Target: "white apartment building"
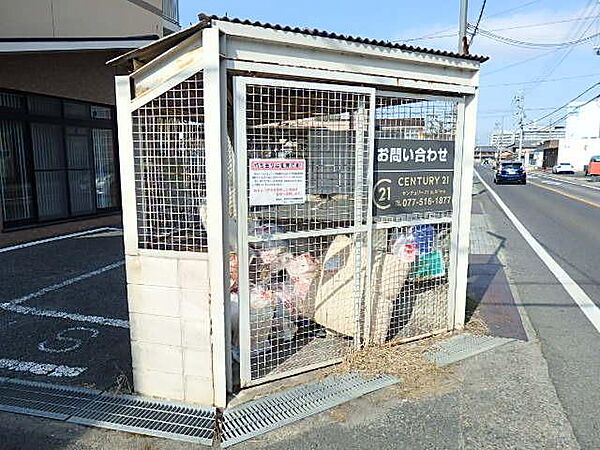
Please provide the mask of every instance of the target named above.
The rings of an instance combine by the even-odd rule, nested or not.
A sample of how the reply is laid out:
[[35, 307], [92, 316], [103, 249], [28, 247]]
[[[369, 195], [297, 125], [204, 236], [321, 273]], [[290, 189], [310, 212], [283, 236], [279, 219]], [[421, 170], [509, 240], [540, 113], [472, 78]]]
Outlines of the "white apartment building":
[[566, 120], [566, 131], [564, 139], [560, 139], [558, 153], [558, 162], [569, 162], [579, 171], [583, 171], [592, 156], [600, 155], [600, 96], [588, 103], [577, 102], [568, 106], [569, 114]]

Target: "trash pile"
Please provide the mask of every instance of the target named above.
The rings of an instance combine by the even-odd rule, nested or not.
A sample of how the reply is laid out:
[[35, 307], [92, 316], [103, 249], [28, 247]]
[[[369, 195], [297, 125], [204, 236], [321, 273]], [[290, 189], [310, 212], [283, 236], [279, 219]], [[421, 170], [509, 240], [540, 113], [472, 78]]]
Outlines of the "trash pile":
[[[296, 242], [312, 238], [284, 239], [284, 230], [275, 223], [250, 223], [250, 236], [259, 237], [258, 242], [249, 243], [249, 295], [251, 352], [256, 355], [271, 349], [279, 343], [289, 343], [308, 327], [354, 338], [361, 329], [357, 325], [355, 302], [357, 288], [362, 289], [361, 298], [370, 298], [370, 333], [362, 339], [367, 343], [383, 344], [387, 339], [395, 303], [407, 280], [423, 281], [446, 276], [443, 239], [434, 226], [428, 224], [396, 228], [374, 230], [370, 277], [370, 296], [365, 295], [367, 280], [367, 247], [352, 235], [341, 234], [328, 237], [318, 245], [300, 245]], [[238, 323], [239, 317], [239, 256], [232, 252], [230, 256], [232, 326], [234, 347], [239, 345]], [[360, 318], [365, 315], [363, 304]]]

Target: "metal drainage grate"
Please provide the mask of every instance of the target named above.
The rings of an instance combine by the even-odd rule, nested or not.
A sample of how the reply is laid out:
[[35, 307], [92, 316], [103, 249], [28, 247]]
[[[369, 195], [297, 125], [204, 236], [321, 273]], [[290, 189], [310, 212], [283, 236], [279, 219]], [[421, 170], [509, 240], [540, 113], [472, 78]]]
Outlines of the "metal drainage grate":
[[156, 401], [128, 395], [120, 395], [102, 394], [81, 409], [75, 412], [68, 422], [142, 434], [208, 445], [212, 445], [215, 430], [216, 412], [215, 408], [203, 408], [163, 401]]
[[2, 411], [36, 416], [61, 420], [65, 420], [77, 411], [89, 403], [100, 394], [100, 391], [73, 387], [59, 386], [42, 383], [4, 378], [0, 378], [0, 410]]
[[225, 448], [326, 410], [366, 394], [397, 383], [399, 379], [389, 376], [379, 376], [368, 380], [357, 374], [331, 377], [319, 382], [304, 385], [251, 402], [225, 411], [223, 417], [221, 446]]
[[467, 334], [462, 334], [451, 338], [441, 343], [436, 345], [433, 349], [426, 353], [426, 358], [440, 366], [445, 366], [489, 350], [515, 340], [514, 339], [489, 336], [479, 336]]

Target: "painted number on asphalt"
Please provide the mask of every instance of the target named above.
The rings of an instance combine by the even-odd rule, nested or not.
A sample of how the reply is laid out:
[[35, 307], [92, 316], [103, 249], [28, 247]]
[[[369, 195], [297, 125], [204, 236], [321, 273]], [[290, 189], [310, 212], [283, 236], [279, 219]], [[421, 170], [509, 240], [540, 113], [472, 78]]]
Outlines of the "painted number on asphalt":
[[84, 342], [97, 337], [99, 335], [99, 331], [94, 328], [80, 327], [73, 327], [62, 330], [53, 337], [38, 344], [38, 350], [49, 353], [64, 353], [72, 351], [80, 347]]

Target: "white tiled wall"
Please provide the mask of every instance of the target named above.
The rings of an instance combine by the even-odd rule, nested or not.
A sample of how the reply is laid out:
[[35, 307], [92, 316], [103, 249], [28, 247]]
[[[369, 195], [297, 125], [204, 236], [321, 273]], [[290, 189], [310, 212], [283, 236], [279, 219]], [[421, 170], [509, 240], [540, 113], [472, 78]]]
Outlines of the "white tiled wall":
[[207, 405], [214, 404], [212, 369], [208, 260], [205, 254], [183, 257], [168, 253], [163, 256], [158, 254], [126, 255], [131, 344], [134, 380], [134, 388], [140, 394]]

